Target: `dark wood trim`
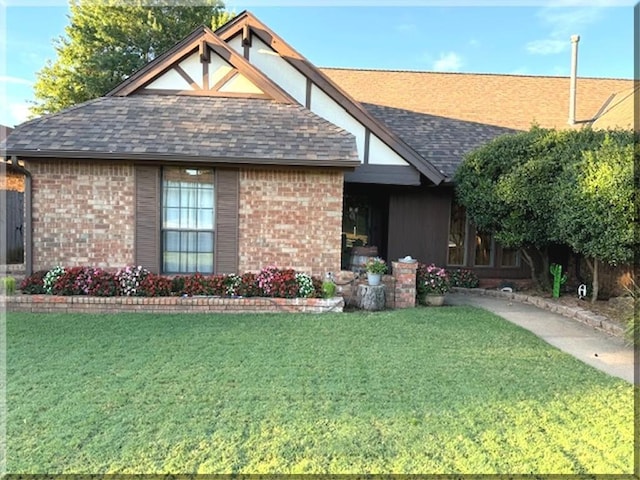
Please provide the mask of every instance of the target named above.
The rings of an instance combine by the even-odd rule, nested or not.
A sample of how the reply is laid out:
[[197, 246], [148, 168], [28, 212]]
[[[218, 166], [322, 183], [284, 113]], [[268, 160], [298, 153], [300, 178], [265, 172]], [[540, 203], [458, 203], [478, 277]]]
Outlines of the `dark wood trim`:
[[363, 159], [364, 164], [369, 164], [370, 144], [370, 136], [371, 132], [367, 127], [365, 130], [364, 146], [364, 150]]
[[216, 169], [214, 174], [215, 190], [215, 207], [216, 211], [214, 241], [214, 273], [219, 274], [238, 274], [239, 240], [239, 169]]
[[205, 96], [214, 97], [237, 98], [250, 98], [268, 100], [273, 99], [269, 95], [254, 93], [230, 92], [211, 90], [179, 90], [157, 89], [143, 89], [135, 93], [139, 95], [164, 95]]
[[174, 65], [178, 63], [192, 53], [197, 49], [199, 50], [201, 42], [209, 29], [206, 27], [200, 27], [171, 49], [149, 63], [131, 76], [105, 95], [108, 96], [127, 96], [148, 83], [168, 70]]
[[191, 85], [194, 90], [202, 90], [202, 86], [201, 88], [188, 74], [184, 69], [177, 64], [174, 66], [174, 70], [186, 81]]
[[[341, 170], [351, 170], [360, 165], [360, 161], [340, 158], [325, 159], [289, 158], [262, 158], [248, 157], [244, 158], [232, 157], [187, 156], [175, 154], [149, 153], [144, 154], [77, 151], [31, 151], [27, 152], [15, 152], [15, 155], [27, 161], [31, 160], [40, 161], [44, 159], [64, 159], [122, 161], [130, 161], [148, 164], [186, 164], [191, 163], [195, 165], [204, 164], [210, 164], [223, 166], [238, 165], [263, 166], [274, 167], [278, 166], [289, 167], [322, 168], [335, 168]], [[410, 167], [396, 167], [400, 168], [412, 168]]]
[[203, 62], [203, 70], [202, 74], [203, 82], [203, 89], [206, 90], [210, 90], [209, 81], [209, 61], [205, 61], [207, 62]]
[[362, 183], [375, 184], [398, 185], [407, 185], [416, 186], [420, 185], [420, 174], [416, 169], [411, 166], [383, 165], [362, 164], [351, 172], [346, 172], [344, 179], [346, 183]]
[[244, 45], [243, 48], [243, 54], [244, 58], [248, 61], [250, 60], [250, 51], [251, 47], [248, 45]]
[[210, 59], [210, 52], [204, 40], [199, 41], [199, 51], [200, 59], [201, 63], [206, 64], [204, 63], [209, 63]]
[[141, 265], [156, 274], [161, 273], [162, 263], [161, 226], [161, 205], [162, 199], [161, 176], [161, 170], [160, 166], [136, 165], [134, 169], [134, 181], [135, 185], [134, 194], [134, 223], [135, 227], [134, 244], [134, 261], [136, 265]]
[[242, 45], [251, 47], [251, 31], [248, 23], [243, 24], [242, 33]]
[[284, 103], [296, 104], [297, 102], [283, 89], [272, 81], [258, 70], [245, 59], [234, 51], [224, 42], [214, 36], [212, 39], [207, 38], [208, 45], [222, 58], [229, 63], [241, 73], [251, 80], [258, 88], [275, 100]]
[[272, 81], [252, 65], [242, 56], [237, 53], [221, 40], [207, 27], [199, 27], [184, 40], [166, 53], [148, 64], [106, 95], [109, 96], [125, 96], [141, 90], [158, 77], [177, 65], [182, 60], [202, 48], [202, 42], [235, 68], [263, 91], [265, 95], [279, 102], [293, 104], [298, 103], [286, 91]]
[[313, 83], [307, 76], [306, 80], [306, 84], [305, 103], [305, 108], [310, 109], [311, 107], [311, 103], [312, 87]]
[[214, 85], [211, 88], [212, 91], [219, 91], [220, 88], [230, 80], [238, 73], [238, 69], [233, 69], [226, 74]]
[[375, 118], [358, 102], [341, 89], [307, 60], [249, 12], [244, 12], [216, 31], [216, 33], [222, 40], [226, 40], [236, 35], [245, 23], [249, 24], [254, 34], [275, 51], [301, 73], [308, 78], [335, 101], [339, 104], [352, 116], [370, 130], [397, 153], [412, 165], [433, 183], [438, 185], [447, 177], [409, 146], [403, 140]]

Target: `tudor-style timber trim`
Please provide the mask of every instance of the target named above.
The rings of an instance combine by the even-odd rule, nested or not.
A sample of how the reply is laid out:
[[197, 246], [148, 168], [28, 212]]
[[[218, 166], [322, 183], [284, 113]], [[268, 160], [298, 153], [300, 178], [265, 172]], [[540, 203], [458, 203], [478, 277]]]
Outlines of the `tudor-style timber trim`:
[[365, 129], [364, 148], [363, 161], [364, 165], [369, 163], [370, 145], [370, 137], [371, 133], [369, 129]]
[[342, 107], [352, 116], [378, 137], [400, 156], [437, 186], [446, 179], [445, 175], [408, 145], [402, 139], [369, 113], [362, 105], [350, 96], [270, 29], [249, 12], [245, 11], [215, 31], [216, 35], [226, 42], [237, 35], [248, 24], [255, 35], [307, 78]]
[[[175, 69], [179, 73], [178, 67], [180, 62], [194, 53], [199, 53], [203, 65], [208, 65], [204, 60], [210, 53], [203, 53], [209, 48], [265, 93], [260, 98], [270, 98], [281, 103], [297, 104], [297, 103], [287, 92], [272, 81], [219, 38], [207, 27], [201, 26], [174, 47], [148, 64], [108, 93], [105, 96], [126, 96], [143, 91], [146, 86], [170, 70]], [[241, 94], [231, 95], [227, 92], [217, 92], [210, 90], [207, 82], [202, 90], [184, 91], [178, 91], [168, 90], [173, 94], [195, 94], [209, 94], [213, 96], [242, 96], [253, 98], [251, 94]], [[166, 90], [149, 89], [154, 93], [167, 92]], [[208, 73], [203, 66], [203, 77]]]
[[12, 155], [19, 157], [23, 160], [50, 158], [55, 159], [60, 158], [84, 160], [122, 160], [153, 164], [163, 163], [170, 164], [176, 163], [183, 164], [188, 162], [194, 164], [205, 164], [216, 166], [243, 165], [277, 167], [334, 168], [342, 170], [351, 170], [361, 165], [360, 160], [346, 160], [342, 158], [319, 159], [297, 158], [213, 157], [203, 156], [190, 156], [182, 154], [140, 153], [71, 151], [55, 150], [51, 151], [44, 150], [40, 151], [11, 151]]
[[420, 185], [420, 175], [415, 169], [410, 166], [394, 165], [386, 165], [362, 164], [351, 172], [345, 172], [344, 181], [348, 183], [364, 183], [375, 184], [398, 185], [416, 186]]

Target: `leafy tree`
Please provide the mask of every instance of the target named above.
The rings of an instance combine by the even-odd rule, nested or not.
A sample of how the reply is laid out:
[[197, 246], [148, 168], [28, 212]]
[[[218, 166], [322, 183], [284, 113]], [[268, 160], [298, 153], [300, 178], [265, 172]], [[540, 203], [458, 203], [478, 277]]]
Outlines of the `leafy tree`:
[[598, 294], [598, 263], [603, 262], [615, 265], [633, 260], [634, 248], [638, 243], [635, 237], [634, 220], [636, 209], [634, 201], [635, 188], [640, 186], [637, 171], [634, 179], [634, 132], [615, 131], [607, 133], [600, 147], [584, 151], [580, 160], [568, 166], [556, 188], [556, 196], [563, 206], [558, 212], [557, 220], [563, 241], [575, 251], [584, 255], [592, 275], [592, 301], [596, 301]]
[[36, 100], [30, 111], [35, 115], [53, 113], [85, 101], [104, 95], [144, 65], [173, 46], [198, 26], [204, 24], [216, 28], [231, 19], [233, 15], [225, 11], [224, 3], [220, 0], [189, 0], [180, 2], [180, 6], [167, 6], [166, 0], [135, 0], [125, 3], [118, 0], [70, 0], [70, 23], [65, 29], [66, 35], [55, 40], [57, 59], [53, 62], [49, 60], [37, 74], [34, 90]]
[[[536, 274], [536, 263], [548, 264], [546, 248], [553, 239], [553, 230], [549, 228], [548, 187], [547, 179], [553, 169], [551, 160], [543, 156], [544, 152], [552, 148], [555, 138], [555, 131], [533, 127], [530, 131], [499, 137], [467, 155], [455, 175], [456, 193], [459, 201], [466, 209], [469, 217], [478, 230], [492, 233], [497, 242], [506, 247], [519, 249], [531, 270], [533, 280], [544, 283], [545, 270], [539, 279]], [[536, 183], [530, 181], [531, 177], [537, 178]], [[541, 159], [540, 162], [531, 162], [532, 159]]]
[[[548, 287], [549, 256], [548, 249], [552, 244], [565, 243], [563, 227], [559, 222], [559, 214], [565, 206], [558, 192], [571, 189], [573, 184], [563, 178], [563, 172], [581, 160], [584, 152], [599, 148], [605, 137], [605, 132], [588, 129], [558, 131], [533, 127], [530, 131], [498, 138], [468, 155], [456, 174], [456, 190], [459, 200], [466, 208], [470, 219], [480, 230], [491, 232], [499, 243], [506, 247], [519, 248], [531, 270], [533, 280]], [[536, 274], [538, 265], [540, 273]]]

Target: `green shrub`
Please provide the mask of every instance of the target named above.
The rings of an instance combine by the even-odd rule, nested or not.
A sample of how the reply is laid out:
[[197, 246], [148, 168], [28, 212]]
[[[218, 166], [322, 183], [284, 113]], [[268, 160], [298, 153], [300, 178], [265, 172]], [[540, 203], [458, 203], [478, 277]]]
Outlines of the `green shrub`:
[[322, 284], [323, 297], [326, 298], [331, 298], [335, 296], [336, 290], [336, 286], [334, 282], [329, 280], [325, 280]]
[[477, 275], [472, 271], [463, 269], [457, 269], [448, 272], [451, 284], [452, 287], [473, 288], [477, 288], [479, 285], [479, 279]]
[[0, 293], [4, 293], [6, 295], [11, 295], [15, 292], [16, 282], [14, 278], [10, 276], [8, 277], [0, 278]]

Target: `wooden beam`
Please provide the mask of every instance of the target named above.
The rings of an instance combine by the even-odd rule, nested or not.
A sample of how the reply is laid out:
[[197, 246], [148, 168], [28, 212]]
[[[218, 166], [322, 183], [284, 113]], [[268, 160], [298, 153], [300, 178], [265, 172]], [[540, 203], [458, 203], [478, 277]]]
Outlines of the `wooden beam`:
[[202, 90], [202, 88], [192, 79], [188, 73], [177, 64], [176, 64], [174, 68], [179, 75], [186, 81], [191, 85], [194, 90]]
[[202, 40], [199, 45], [199, 49], [200, 61], [203, 63], [208, 63], [210, 60], [210, 52], [208, 48], [205, 40]]
[[364, 164], [368, 164], [369, 162], [370, 146], [370, 138], [371, 132], [367, 127], [365, 130], [364, 149], [363, 160]]
[[306, 88], [305, 107], [308, 109], [312, 108], [311, 107], [311, 103], [312, 85], [312, 81], [307, 76], [306, 81]]

